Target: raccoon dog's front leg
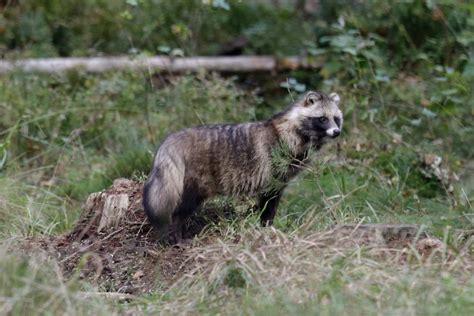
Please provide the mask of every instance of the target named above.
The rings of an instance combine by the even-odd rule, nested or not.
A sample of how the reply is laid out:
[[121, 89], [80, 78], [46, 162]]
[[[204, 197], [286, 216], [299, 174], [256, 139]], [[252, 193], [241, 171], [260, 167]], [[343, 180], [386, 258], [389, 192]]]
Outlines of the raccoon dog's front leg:
[[273, 224], [273, 220], [276, 214], [276, 212], [283, 190], [278, 190], [276, 191], [272, 191], [266, 192], [260, 195], [258, 201], [258, 205], [257, 203], [258, 208], [261, 212], [260, 218], [262, 226], [268, 226]]

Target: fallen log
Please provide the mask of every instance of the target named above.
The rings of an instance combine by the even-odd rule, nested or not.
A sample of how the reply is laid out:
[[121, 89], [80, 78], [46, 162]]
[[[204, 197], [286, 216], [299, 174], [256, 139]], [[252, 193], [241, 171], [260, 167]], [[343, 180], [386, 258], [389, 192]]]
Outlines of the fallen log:
[[208, 56], [186, 57], [154, 56], [156, 57], [137, 57], [133, 58], [124, 56], [119, 57], [98, 57], [84, 58], [80, 57], [58, 58], [25, 59], [13, 60], [4, 60], [0, 61], [0, 74], [5, 74], [15, 71], [50, 73], [59, 73], [74, 69], [82, 69], [87, 72], [96, 73], [114, 70], [124, 70], [178, 73], [185, 72], [195, 72], [200, 70], [204, 70], [224, 72], [243, 72], [291, 70], [303, 68], [319, 68], [321, 64], [310, 58], [294, 56], [278, 58], [273, 56]]

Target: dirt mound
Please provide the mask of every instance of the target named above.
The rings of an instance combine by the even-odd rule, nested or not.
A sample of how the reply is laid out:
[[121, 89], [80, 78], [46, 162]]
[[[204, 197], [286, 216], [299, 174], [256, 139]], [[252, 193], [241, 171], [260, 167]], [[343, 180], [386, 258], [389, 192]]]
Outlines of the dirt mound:
[[[205, 247], [221, 244], [216, 241], [219, 236], [208, 234], [205, 240], [194, 240], [192, 244], [177, 246], [164, 245], [159, 243], [154, 229], [148, 223], [142, 207], [141, 199], [143, 183], [125, 179], [116, 179], [112, 186], [101, 192], [91, 194], [86, 201], [82, 216], [72, 231], [63, 235], [31, 239], [24, 243], [22, 248], [30, 252], [39, 249], [46, 251], [48, 255], [57, 259], [68, 277], [77, 276], [99, 285], [102, 291], [137, 294], [148, 292], [157, 286], [167, 287], [185, 273], [192, 270], [196, 262], [196, 251]], [[374, 245], [385, 248], [400, 249], [409, 245], [418, 240], [416, 247], [421, 254], [427, 254], [442, 244], [438, 240], [430, 238], [415, 225], [380, 225], [339, 225], [326, 232], [320, 232], [314, 239], [319, 243], [331, 247], [336, 243], [347, 248], [356, 245]], [[208, 204], [186, 223], [187, 233], [184, 238], [193, 238], [207, 225], [235, 215], [233, 208], [228, 205], [217, 205]], [[235, 238], [234, 244], [240, 243], [239, 238]], [[199, 256], [199, 261], [203, 260], [203, 256]], [[309, 236], [308, 241], [314, 242]]]
[[[103, 290], [125, 293], [140, 293], [147, 292], [155, 286], [157, 281], [166, 286], [172, 282], [189, 268], [183, 265], [187, 258], [186, 251], [187, 246], [171, 247], [158, 243], [155, 231], [147, 221], [142, 205], [141, 200], [143, 185], [138, 182], [125, 179], [117, 179], [107, 190], [91, 194], [85, 203], [83, 212], [77, 224], [71, 232], [63, 235], [31, 239], [24, 244], [25, 250], [43, 249], [50, 255], [55, 257], [63, 268], [67, 276], [72, 276], [78, 274], [80, 278], [84, 278], [99, 284]], [[200, 232], [206, 224], [219, 220], [220, 216], [207, 209], [206, 216], [196, 216], [186, 224], [188, 233], [185, 238], [191, 238]], [[230, 213], [228, 209], [224, 214]]]

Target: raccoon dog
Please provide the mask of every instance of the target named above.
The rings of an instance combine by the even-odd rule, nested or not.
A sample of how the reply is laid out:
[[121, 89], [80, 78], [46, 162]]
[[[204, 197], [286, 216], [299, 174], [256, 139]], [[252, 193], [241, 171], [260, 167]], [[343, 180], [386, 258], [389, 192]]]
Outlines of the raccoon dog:
[[[151, 171], [144, 186], [143, 201], [145, 211], [150, 222], [157, 227], [163, 239], [170, 237], [172, 243], [181, 241], [184, 221], [208, 198], [218, 195], [237, 195], [242, 194], [259, 196], [257, 205], [261, 211], [261, 222], [263, 226], [272, 224], [280, 198], [286, 183], [297, 174], [308, 160], [308, 152], [310, 148], [320, 149], [326, 139], [337, 137], [341, 132], [343, 120], [342, 113], [338, 107], [340, 99], [336, 93], [311, 92], [305, 94], [283, 111], [266, 120], [253, 123], [208, 125], [188, 128], [171, 134], [164, 139], [155, 154]], [[284, 156], [289, 161], [283, 171], [276, 166], [273, 159], [275, 150], [279, 148], [285, 148], [289, 154]], [[271, 185], [275, 181], [284, 185], [277, 186]]]

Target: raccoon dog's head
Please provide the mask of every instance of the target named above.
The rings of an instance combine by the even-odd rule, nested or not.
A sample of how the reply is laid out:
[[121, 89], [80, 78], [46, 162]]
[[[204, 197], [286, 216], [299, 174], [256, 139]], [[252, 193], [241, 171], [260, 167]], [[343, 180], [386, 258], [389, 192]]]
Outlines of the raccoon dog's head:
[[316, 92], [310, 91], [303, 96], [294, 106], [290, 113], [291, 119], [297, 121], [299, 132], [304, 138], [317, 145], [322, 139], [329, 137], [334, 138], [340, 135], [343, 121], [343, 116], [338, 106], [340, 101], [339, 95], [335, 93], [332, 93], [328, 95], [322, 92]]

